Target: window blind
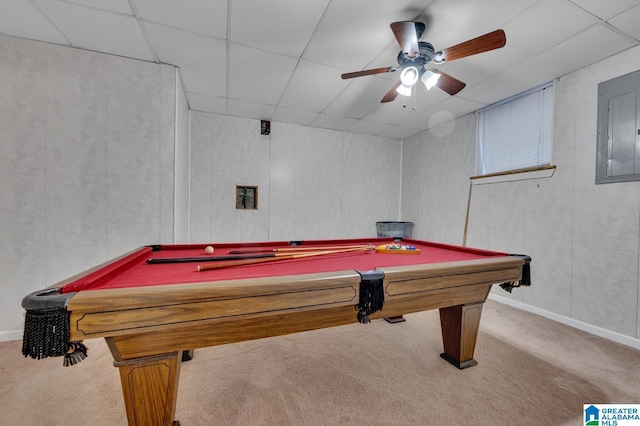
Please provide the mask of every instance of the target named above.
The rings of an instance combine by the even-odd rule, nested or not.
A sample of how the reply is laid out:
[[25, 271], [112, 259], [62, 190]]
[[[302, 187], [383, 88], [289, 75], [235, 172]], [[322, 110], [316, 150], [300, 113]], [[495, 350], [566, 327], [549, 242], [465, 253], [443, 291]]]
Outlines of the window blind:
[[553, 85], [550, 83], [508, 99], [479, 111], [478, 118], [477, 173], [481, 175], [544, 165], [549, 165], [551, 161], [551, 147], [553, 116]]

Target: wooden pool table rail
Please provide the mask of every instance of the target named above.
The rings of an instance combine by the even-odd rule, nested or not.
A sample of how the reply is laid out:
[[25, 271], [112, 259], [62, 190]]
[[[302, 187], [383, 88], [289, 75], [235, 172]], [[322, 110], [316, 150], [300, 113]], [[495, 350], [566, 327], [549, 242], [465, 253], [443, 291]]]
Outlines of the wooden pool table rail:
[[[71, 312], [71, 340], [79, 340], [98, 337], [111, 337], [120, 342], [116, 360], [120, 360], [297, 332], [357, 322], [354, 307], [358, 302], [361, 275], [353, 271], [253, 279], [202, 283], [165, 286], [86, 291], [78, 293], [68, 301], [67, 309]], [[377, 318], [457, 305], [485, 300], [492, 284], [519, 279], [523, 261], [515, 256], [437, 264], [380, 268], [384, 275], [385, 303], [383, 310], [371, 317]], [[277, 326], [266, 325], [265, 317], [278, 316]], [[236, 329], [230, 335], [221, 329]], [[239, 323], [237, 330], [231, 323]]]

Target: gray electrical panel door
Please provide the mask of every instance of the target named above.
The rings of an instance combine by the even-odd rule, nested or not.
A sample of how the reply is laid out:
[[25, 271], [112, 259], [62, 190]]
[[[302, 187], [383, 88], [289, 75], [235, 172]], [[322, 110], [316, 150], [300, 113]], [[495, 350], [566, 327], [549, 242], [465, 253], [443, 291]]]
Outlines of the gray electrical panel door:
[[598, 97], [596, 179], [596, 184], [633, 181], [640, 180], [640, 111], [638, 107], [638, 93], [640, 89], [640, 70], [599, 84]]

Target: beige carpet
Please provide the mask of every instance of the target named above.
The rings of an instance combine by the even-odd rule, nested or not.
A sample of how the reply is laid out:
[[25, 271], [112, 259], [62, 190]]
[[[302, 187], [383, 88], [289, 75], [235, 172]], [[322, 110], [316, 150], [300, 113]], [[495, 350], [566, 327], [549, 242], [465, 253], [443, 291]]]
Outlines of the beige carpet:
[[[406, 322], [392, 325], [380, 320], [367, 325], [356, 324], [287, 336], [197, 350], [194, 359], [182, 365], [176, 416], [183, 426], [216, 425], [582, 425], [583, 403], [640, 403], [640, 382], [637, 378], [640, 355], [638, 351], [493, 301], [485, 303], [475, 357], [480, 365], [460, 371], [439, 357], [442, 348], [437, 310], [409, 315]], [[126, 425], [126, 419], [117, 370], [103, 340], [85, 341], [90, 348], [89, 358], [74, 367], [64, 368], [60, 358], [37, 361], [21, 357], [21, 341], [0, 343], [0, 425]]]

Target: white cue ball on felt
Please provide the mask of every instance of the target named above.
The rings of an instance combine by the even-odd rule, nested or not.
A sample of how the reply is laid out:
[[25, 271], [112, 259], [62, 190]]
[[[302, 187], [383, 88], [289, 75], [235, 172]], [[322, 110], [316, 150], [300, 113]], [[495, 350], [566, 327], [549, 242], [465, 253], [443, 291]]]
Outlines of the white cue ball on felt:
[[213, 254], [214, 252], [214, 247], [210, 246], [207, 246], [205, 249], [205, 253], [208, 254]]

